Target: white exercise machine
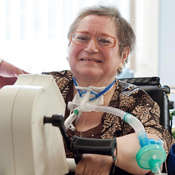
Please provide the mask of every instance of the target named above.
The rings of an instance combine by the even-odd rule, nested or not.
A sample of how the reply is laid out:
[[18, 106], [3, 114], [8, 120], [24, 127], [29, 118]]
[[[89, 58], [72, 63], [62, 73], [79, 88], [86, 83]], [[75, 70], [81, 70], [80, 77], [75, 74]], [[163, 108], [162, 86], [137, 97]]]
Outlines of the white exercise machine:
[[0, 174], [3, 175], [62, 175], [69, 172], [69, 166], [65, 155], [65, 151], [61, 134], [59, 128], [43, 124], [43, 120], [44, 116], [51, 116], [54, 114], [62, 114], [64, 117], [65, 104], [62, 96], [53, 78], [48, 75], [20, 75], [16, 83], [11, 86], [4, 86], [0, 91]]

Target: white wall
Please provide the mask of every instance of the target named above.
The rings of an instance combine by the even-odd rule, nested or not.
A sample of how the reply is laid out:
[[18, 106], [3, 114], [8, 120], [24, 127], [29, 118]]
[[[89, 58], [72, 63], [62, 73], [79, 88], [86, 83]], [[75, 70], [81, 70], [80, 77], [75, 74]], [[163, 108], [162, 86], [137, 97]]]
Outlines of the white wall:
[[[161, 84], [164, 85], [166, 84], [167, 85], [171, 87], [171, 92], [169, 97], [170, 99], [171, 100], [175, 102], [175, 18], [175, 1], [173, 0], [160, 0], [160, 6], [159, 10], [160, 14], [159, 17], [159, 75], [161, 80]], [[174, 119], [174, 128], [175, 126], [175, 117]]]
[[160, 0], [160, 7], [159, 26], [160, 26], [159, 31], [159, 74], [163, 83], [173, 86], [175, 86], [175, 41], [175, 18], [174, 20], [175, 14], [175, 1], [173, 0]]
[[145, 77], [158, 76], [158, 52], [159, 46], [158, 41], [159, 41], [158, 37], [159, 31], [159, 0], [136, 0], [136, 15], [135, 13], [136, 18], [135, 22], [136, 38], [135, 60], [134, 76], [137, 77]]

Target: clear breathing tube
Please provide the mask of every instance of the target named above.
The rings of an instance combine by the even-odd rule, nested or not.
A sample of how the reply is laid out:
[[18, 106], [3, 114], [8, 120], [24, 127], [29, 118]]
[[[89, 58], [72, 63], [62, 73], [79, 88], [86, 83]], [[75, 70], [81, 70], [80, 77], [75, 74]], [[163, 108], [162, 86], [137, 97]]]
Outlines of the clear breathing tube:
[[135, 117], [134, 117], [130, 114], [123, 111], [119, 109], [107, 106], [102, 106], [86, 103], [79, 103], [69, 102], [67, 107], [71, 110], [75, 110], [74, 111], [68, 118], [64, 123], [66, 128], [68, 129], [68, 125], [73, 127], [72, 124], [73, 120], [75, 120], [76, 116], [81, 114], [81, 112], [89, 112], [93, 111], [100, 112], [110, 113], [114, 115], [119, 116], [132, 127], [135, 131], [138, 137], [140, 144], [141, 148], [138, 152], [136, 156], [136, 159], [139, 166], [144, 169], [149, 169], [155, 174], [161, 174], [161, 164], [165, 161], [166, 157], [166, 154], [164, 149], [163, 148], [163, 142], [162, 140], [148, 139], [144, 128], [141, 122]]
[[138, 134], [142, 131], [144, 131], [144, 128], [140, 121], [135, 117], [134, 117], [130, 114], [123, 111], [119, 109], [107, 106], [103, 106], [87, 104], [87, 103], [82, 105], [71, 102], [68, 103], [68, 108], [71, 109], [76, 109], [82, 112], [89, 112], [93, 111], [100, 112], [111, 113], [111, 114], [119, 116], [126, 122], [131, 126], [132, 126], [137, 134]]

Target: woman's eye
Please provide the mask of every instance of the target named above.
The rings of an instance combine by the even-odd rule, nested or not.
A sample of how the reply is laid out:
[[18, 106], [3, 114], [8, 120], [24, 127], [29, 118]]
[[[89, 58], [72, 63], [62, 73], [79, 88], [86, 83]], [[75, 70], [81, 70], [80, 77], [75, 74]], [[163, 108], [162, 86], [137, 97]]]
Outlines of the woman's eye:
[[84, 40], [85, 41], [89, 39], [87, 37], [79, 36], [77, 38], [78, 40], [82, 40], [83, 41]]
[[101, 43], [111, 43], [110, 40], [102, 38], [97, 40]]

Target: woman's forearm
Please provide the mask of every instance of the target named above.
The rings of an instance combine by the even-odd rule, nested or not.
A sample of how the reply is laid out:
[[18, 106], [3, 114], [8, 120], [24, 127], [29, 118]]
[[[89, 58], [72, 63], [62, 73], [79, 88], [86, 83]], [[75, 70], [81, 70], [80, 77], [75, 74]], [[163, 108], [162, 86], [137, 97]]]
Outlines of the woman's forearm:
[[[145, 170], [139, 167], [136, 161], [136, 155], [140, 148], [139, 140], [138, 139], [136, 133], [135, 133], [120, 137], [117, 138], [117, 157], [116, 166], [124, 170], [133, 174], [145, 174], [149, 172], [149, 170]], [[149, 134], [147, 134], [148, 138], [160, 139], [157, 136]]]

